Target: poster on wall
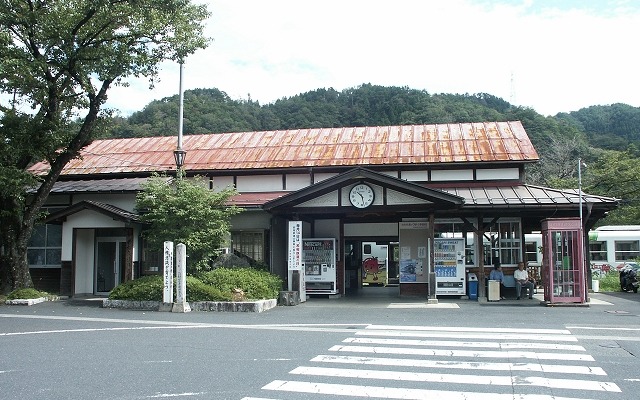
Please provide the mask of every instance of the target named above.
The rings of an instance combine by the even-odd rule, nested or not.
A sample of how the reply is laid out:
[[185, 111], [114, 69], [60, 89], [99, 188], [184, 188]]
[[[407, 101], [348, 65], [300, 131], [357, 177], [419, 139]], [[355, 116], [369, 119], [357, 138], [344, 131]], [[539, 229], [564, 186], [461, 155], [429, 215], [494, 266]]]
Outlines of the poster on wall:
[[409, 283], [417, 281], [417, 276], [422, 274], [423, 267], [422, 265], [422, 261], [417, 259], [405, 259], [400, 261], [400, 283]]
[[400, 283], [426, 283], [429, 275], [429, 246], [427, 239], [429, 234], [427, 221], [403, 221], [400, 225], [399, 235], [400, 257]]
[[302, 260], [302, 221], [289, 221], [288, 244], [288, 270], [301, 270]]

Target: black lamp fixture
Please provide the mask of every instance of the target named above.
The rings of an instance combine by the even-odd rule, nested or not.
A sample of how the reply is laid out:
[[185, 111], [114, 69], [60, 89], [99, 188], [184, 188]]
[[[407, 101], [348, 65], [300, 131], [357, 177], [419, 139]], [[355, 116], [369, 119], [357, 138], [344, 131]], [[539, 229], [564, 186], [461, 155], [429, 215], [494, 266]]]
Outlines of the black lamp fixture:
[[181, 148], [180, 148], [176, 150], [175, 149], [174, 154], [175, 162], [178, 170], [179, 170], [183, 167], [185, 160], [186, 155], [186, 151]]

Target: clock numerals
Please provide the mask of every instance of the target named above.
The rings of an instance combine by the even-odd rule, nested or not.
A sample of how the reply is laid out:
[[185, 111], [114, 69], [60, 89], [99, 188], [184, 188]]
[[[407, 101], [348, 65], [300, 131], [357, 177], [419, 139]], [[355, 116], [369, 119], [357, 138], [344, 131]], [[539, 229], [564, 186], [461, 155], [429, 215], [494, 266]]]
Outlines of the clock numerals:
[[373, 190], [369, 185], [363, 184], [358, 184], [352, 188], [349, 195], [349, 199], [352, 205], [357, 208], [365, 208], [372, 204], [374, 200], [374, 194]]

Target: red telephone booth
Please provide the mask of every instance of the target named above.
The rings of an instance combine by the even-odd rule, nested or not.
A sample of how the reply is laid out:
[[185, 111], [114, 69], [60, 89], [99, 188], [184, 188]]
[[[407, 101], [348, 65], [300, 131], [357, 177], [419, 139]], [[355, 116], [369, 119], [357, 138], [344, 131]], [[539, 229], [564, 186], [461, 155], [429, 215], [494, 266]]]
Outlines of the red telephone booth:
[[586, 303], [586, 298], [583, 235], [580, 218], [559, 218], [557, 219], [546, 219], [542, 221], [543, 266], [545, 291], [544, 298], [549, 304], [560, 303]]

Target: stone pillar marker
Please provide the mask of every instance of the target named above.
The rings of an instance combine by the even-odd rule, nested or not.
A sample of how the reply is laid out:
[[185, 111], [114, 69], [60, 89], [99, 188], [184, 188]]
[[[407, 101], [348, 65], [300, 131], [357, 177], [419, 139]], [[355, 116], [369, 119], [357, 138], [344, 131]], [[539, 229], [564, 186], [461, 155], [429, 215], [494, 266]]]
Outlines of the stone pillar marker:
[[176, 246], [176, 272], [177, 276], [176, 297], [176, 301], [173, 305], [172, 312], [190, 312], [191, 310], [189, 303], [186, 300], [186, 245], [181, 243]]
[[164, 265], [163, 276], [164, 280], [163, 299], [164, 304], [173, 304], [173, 243], [172, 241], [164, 241]]

